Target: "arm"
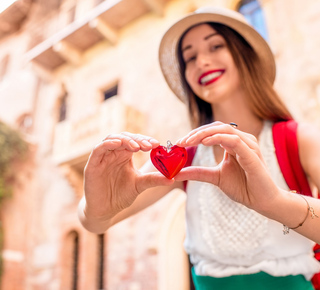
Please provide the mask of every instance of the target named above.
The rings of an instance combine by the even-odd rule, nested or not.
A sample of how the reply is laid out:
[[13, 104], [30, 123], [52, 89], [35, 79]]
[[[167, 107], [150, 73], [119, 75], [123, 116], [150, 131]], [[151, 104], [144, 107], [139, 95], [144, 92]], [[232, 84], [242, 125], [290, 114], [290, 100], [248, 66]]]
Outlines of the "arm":
[[[319, 230], [319, 222], [320, 210], [319, 206], [320, 200], [306, 197], [304, 201], [300, 194], [288, 193], [283, 191], [279, 193], [279, 199], [274, 204], [275, 210], [265, 212], [265, 214], [271, 214], [269, 217], [284, 223], [290, 227], [295, 228], [305, 220], [302, 227], [300, 226], [295, 230], [312, 240], [320, 242], [317, 233]], [[320, 134], [319, 129], [312, 125], [304, 124], [299, 124], [297, 135], [298, 140], [299, 156], [301, 163], [310, 183], [317, 192], [320, 188], [320, 152], [318, 149], [320, 145]], [[280, 215], [276, 215], [277, 212], [284, 212]], [[290, 211], [294, 211], [294, 214], [290, 214]], [[283, 214], [286, 212], [287, 210], [287, 214]]]
[[[263, 215], [269, 218], [277, 221], [291, 228], [297, 227], [295, 231], [310, 239], [317, 243], [320, 243], [320, 200], [315, 198], [309, 197], [305, 197], [306, 201], [302, 198], [300, 194], [289, 192], [278, 188], [278, 192], [275, 199], [264, 207], [259, 208], [257, 211]], [[313, 216], [313, 211], [317, 215]], [[308, 206], [311, 206], [309, 211]], [[302, 226], [298, 226], [302, 223], [303, 222]]]
[[[305, 218], [308, 212], [307, 202], [297, 194], [291, 193], [281, 189], [275, 185], [269, 174], [264, 162], [256, 139], [251, 135], [231, 127], [232, 126], [216, 122], [209, 126], [207, 125], [194, 130], [176, 143], [181, 146], [193, 146], [201, 143], [207, 146], [220, 145], [225, 151], [223, 162], [214, 168], [192, 167], [184, 169], [176, 176], [176, 180], [190, 179], [212, 183], [220, 187], [222, 191], [235, 201], [243, 204], [269, 218], [284, 224], [291, 228], [298, 226]], [[311, 218], [310, 212], [303, 226], [297, 228], [296, 231], [314, 241], [320, 243], [320, 218]], [[313, 207], [316, 214], [320, 215], [320, 200], [312, 198], [306, 199], [312, 208]], [[319, 163], [313, 163], [313, 169], [319, 170]]]
[[318, 192], [320, 192], [320, 135], [320, 131], [317, 127], [307, 124], [299, 124], [298, 129], [297, 135], [298, 141], [299, 155], [302, 166], [311, 184], [317, 188]]
[[111, 226], [120, 221], [134, 214], [155, 202], [179, 184], [166, 178], [158, 172], [154, 172], [149, 162], [141, 172], [134, 167], [132, 159], [133, 153], [140, 150], [144, 151], [148, 151], [158, 146], [159, 142], [149, 137], [124, 133], [122, 134], [108, 136], [105, 140], [94, 148], [89, 158], [84, 171], [84, 196], [81, 200], [78, 207], [78, 213], [80, 221], [87, 230], [97, 233], [101, 233], [107, 230]]

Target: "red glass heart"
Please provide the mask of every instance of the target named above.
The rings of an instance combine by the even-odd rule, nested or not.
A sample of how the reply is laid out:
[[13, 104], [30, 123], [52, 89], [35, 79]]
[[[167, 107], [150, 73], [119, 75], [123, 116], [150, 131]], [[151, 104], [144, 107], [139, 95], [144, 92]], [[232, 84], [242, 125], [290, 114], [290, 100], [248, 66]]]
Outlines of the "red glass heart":
[[153, 149], [150, 154], [151, 160], [153, 164], [163, 175], [169, 179], [171, 179], [180, 172], [180, 171], [184, 166], [187, 160], [187, 152], [185, 148], [176, 145], [167, 147], [161, 146], [157, 146], [159, 147]]

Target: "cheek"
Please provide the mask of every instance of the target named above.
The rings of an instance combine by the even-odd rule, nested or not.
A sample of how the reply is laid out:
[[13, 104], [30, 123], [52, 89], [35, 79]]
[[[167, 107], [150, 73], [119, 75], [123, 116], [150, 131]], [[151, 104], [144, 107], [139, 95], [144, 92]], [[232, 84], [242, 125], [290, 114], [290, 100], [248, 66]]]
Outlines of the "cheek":
[[233, 73], [233, 77], [235, 85], [239, 87], [241, 84], [240, 74], [237, 68], [235, 67], [234, 66]]
[[197, 77], [196, 77], [195, 73], [194, 73], [190, 70], [186, 70], [185, 73], [185, 78], [188, 84], [193, 92], [194, 93], [199, 96], [201, 95], [201, 87], [198, 83]]
[[185, 74], [184, 75], [187, 82], [191, 88], [195, 88], [194, 87], [196, 83], [195, 77], [194, 76], [191, 70], [186, 69], [185, 72]]

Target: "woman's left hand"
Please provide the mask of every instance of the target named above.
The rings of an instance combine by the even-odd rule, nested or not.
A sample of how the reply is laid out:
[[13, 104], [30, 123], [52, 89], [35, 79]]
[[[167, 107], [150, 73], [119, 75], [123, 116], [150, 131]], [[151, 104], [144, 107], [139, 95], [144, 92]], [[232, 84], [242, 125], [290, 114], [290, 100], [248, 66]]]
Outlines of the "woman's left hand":
[[220, 145], [225, 151], [223, 161], [217, 166], [212, 168], [191, 166], [182, 170], [175, 178], [177, 180], [194, 180], [212, 183], [218, 187], [233, 200], [243, 204], [248, 207], [257, 210], [263, 210], [269, 205], [271, 205], [278, 192], [278, 188], [271, 179], [265, 164], [256, 138], [252, 135], [241, 131], [227, 124], [219, 122], [214, 123], [200, 127], [192, 131], [186, 136], [177, 141], [177, 146], [195, 146], [201, 144], [208, 146]]

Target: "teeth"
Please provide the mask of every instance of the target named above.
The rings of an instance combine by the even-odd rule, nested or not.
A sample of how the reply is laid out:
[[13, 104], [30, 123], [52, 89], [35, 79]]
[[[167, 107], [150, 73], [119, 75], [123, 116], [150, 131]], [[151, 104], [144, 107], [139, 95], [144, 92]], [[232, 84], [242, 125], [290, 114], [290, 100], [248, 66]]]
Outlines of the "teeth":
[[222, 74], [222, 73], [220, 70], [219, 72], [215, 72], [205, 76], [206, 77], [201, 78], [200, 83], [203, 84], [210, 81], [215, 78], [216, 78]]

